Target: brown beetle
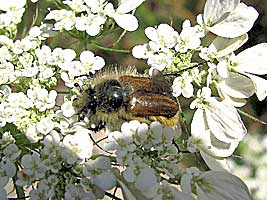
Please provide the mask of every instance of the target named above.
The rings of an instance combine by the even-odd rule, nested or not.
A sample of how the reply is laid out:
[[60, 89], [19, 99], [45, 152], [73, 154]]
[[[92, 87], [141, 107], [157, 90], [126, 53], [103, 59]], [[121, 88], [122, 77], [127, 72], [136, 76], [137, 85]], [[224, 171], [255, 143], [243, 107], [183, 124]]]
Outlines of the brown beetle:
[[149, 123], [152, 121], [158, 121], [167, 126], [175, 126], [178, 122], [178, 106], [176, 101], [172, 94], [171, 89], [168, 82], [159, 71], [155, 70], [154, 69], [152, 77], [138, 75], [134, 69], [132, 68], [125, 70], [120, 70], [116, 69], [112, 71], [105, 71], [101, 72], [95, 77], [91, 79], [91, 86], [82, 93], [84, 101], [81, 111], [88, 116], [89, 120], [97, 124], [95, 131], [99, 129], [103, 128], [103, 122], [111, 130], [119, 128], [123, 122], [136, 119], [142, 122]]

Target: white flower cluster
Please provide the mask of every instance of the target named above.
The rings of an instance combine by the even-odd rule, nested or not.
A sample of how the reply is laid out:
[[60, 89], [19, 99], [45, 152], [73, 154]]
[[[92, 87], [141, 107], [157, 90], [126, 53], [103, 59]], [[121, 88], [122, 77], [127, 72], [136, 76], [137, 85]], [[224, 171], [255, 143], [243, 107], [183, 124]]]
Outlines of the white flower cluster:
[[[178, 138], [179, 134], [178, 128], [164, 127], [158, 122], [152, 122], [149, 126], [136, 120], [123, 123], [121, 128], [121, 132], [117, 131], [109, 133], [107, 142], [104, 149], [111, 151], [115, 151], [116, 159], [121, 166], [128, 166], [122, 173], [125, 183], [136, 193], [141, 193], [136, 197], [141, 199], [143, 198], [156, 199], [162, 197], [168, 193], [164, 193], [161, 183], [157, 179], [157, 173], [162, 173], [171, 178], [176, 177], [179, 173], [179, 168], [177, 164], [181, 157], [178, 153], [178, 150], [172, 142], [175, 137]], [[174, 197], [175, 192], [167, 195]], [[149, 167], [154, 165], [155, 169]], [[152, 152], [147, 155], [146, 152]]]
[[[196, 109], [191, 126], [192, 136], [189, 141], [189, 148], [193, 153], [197, 148], [206, 162], [212, 168], [216, 168], [227, 167], [224, 158], [231, 156], [238, 144], [244, 137], [247, 131], [235, 107], [239, 107], [246, 104], [246, 99], [255, 94], [261, 102], [267, 95], [266, 80], [259, 76], [267, 74], [267, 68], [264, 60], [267, 55], [267, 43], [262, 43], [247, 49], [236, 55], [233, 53], [246, 42], [248, 38], [247, 33], [252, 27], [258, 16], [257, 11], [252, 7], [246, 5], [238, 0], [232, 1], [207, 0], [203, 13], [197, 17], [198, 25], [192, 26], [187, 19], [183, 24], [182, 30], [180, 34], [167, 24], [160, 24], [157, 28], [147, 27], [144, 34], [151, 40], [147, 43], [142, 45], [135, 46], [132, 51], [133, 56], [140, 59], [147, 59], [147, 62], [150, 67], [150, 71], [155, 68], [163, 72], [172, 76], [177, 75], [173, 82], [172, 88], [174, 97], [182, 95], [187, 98], [191, 97], [195, 98], [190, 107], [192, 109]], [[209, 34], [209, 31], [218, 36], [209, 44], [204, 46], [202, 39]], [[212, 96], [211, 89], [216, 90], [220, 97]], [[196, 62], [192, 59], [198, 56], [202, 61]]]
[[3, 0], [1, 1], [0, 2], [0, 27], [0, 33], [1, 35], [5, 35], [13, 38], [16, 34], [17, 30], [17, 26], [21, 21], [21, 19], [25, 10], [24, 6], [26, 5], [26, 0], [15, 0], [11, 1], [7, 0]]
[[53, 68], [51, 69], [47, 66], [42, 65], [42, 63], [37, 61], [36, 56], [38, 56], [38, 49], [43, 41], [48, 37], [52, 36], [53, 32], [49, 31], [50, 25], [45, 24], [38, 27], [32, 27], [29, 32], [29, 35], [24, 38], [20, 40], [13, 41], [13, 40], [4, 35], [0, 35], [0, 45], [1, 43], [0, 52], [0, 58], [1, 62], [0, 67], [0, 84], [23, 83], [27, 79], [35, 78], [36, 79], [31, 81], [33, 85], [40, 84], [40, 82], [46, 82], [47, 85], [51, 84], [51, 85], [55, 84], [56, 79], [51, 77], [54, 75]]
[[114, 19], [118, 26], [128, 31], [135, 31], [138, 27], [138, 22], [135, 16], [129, 13], [134, 10], [144, 2], [144, 0], [127, 0], [119, 1], [119, 6], [115, 9], [113, 4], [104, 0], [72, 0], [70, 1], [64, 1], [63, 3], [69, 6], [69, 9], [52, 10], [46, 17], [47, 20], [55, 20], [54, 29], [57, 30], [64, 30], [69, 31], [75, 29], [82, 32], [84, 31], [90, 36], [95, 36], [99, 34], [103, 29], [106, 22], [110, 19]]
[[[109, 133], [108, 137], [108, 141], [106, 145], [105, 149], [115, 151], [117, 162], [121, 165], [131, 165], [137, 157], [142, 157], [143, 160], [151, 165], [157, 166], [157, 170], [165, 172], [171, 177], [175, 177], [178, 173], [175, 169], [176, 167], [172, 165], [178, 162], [179, 158], [178, 150], [172, 142], [176, 138], [180, 137], [179, 128], [164, 127], [158, 122], [152, 122], [149, 126], [136, 120], [132, 121], [123, 123], [121, 128], [121, 132], [117, 131]], [[146, 157], [145, 154], [146, 151], [152, 151], [153, 155], [150, 157]], [[157, 157], [160, 156], [160, 159]]]
[[[66, 132], [63, 136], [63, 129], [60, 133], [55, 130], [50, 130], [46, 135], [42, 141], [43, 145], [39, 153], [34, 152], [31, 154], [24, 154], [21, 159], [22, 170], [18, 172], [16, 184], [20, 186], [28, 186], [34, 183], [38, 183], [38, 187], [30, 192], [31, 199], [36, 199], [37, 197], [47, 199], [72, 195], [80, 197], [81, 193], [72, 193], [69, 191], [71, 186], [76, 183], [76, 178], [72, 173], [72, 167], [77, 169], [77, 173], [86, 170], [89, 163], [84, 162], [92, 156], [93, 144], [89, 136], [90, 132], [89, 130], [81, 126], [76, 123], [72, 126], [70, 123], [68, 129], [65, 121], [65, 130]], [[84, 182], [86, 177], [90, 178], [91, 184], [100, 184], [100, 181], [92, 182], [90, 175], [84, 173]], [[67, 184], [66, 191], [62, 190], [62, 186]], [[80, 191], [86, 193], [82, 187]], [[108, 168], [104, 168], [106, 174]], [[64, 123], [62, 118], [61, 124]], [[70, 132], [74, 134], [66, 134]], [[91, 196], [95, 196], [93, 192]], [[57, 128], [58, 129], [60, 128], [59, 124]], [[78, 165], [80, 169], [77, 168]]]

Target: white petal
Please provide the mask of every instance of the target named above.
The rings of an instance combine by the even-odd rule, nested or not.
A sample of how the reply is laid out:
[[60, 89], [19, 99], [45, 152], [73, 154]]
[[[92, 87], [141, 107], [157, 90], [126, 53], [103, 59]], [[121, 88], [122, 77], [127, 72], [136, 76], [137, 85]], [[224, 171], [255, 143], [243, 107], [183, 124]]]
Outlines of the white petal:
[[194, 89], [192, 84], [191, 83], [187, 84], [185, 88], [183, 88], [182, 93], [182, 94], [185, 98], [189, 98], [193, 96]]
[[267, 80], [264, 79], [260, 77], [254, 75], [248, 74], [246, 74], [247, 76], [251, 78], [251, 79], [254, 83], [256, 88], [256, 92], [255, 92], [259, 101], [261, 101], [265, 99], [267, 95]]
[[23, 156], [21, 160], [23, 166], [26, 167], [30, 166], [32, 161], [32, 156], [28, 154], [27, 154]]
[[128, 31], [135, 31], [138, 27], [138, 22], [135, 16], [134, 16], [130, 14], [125, 14], [119, 15], [121, 14], [115, 14], [113, 17], [117, 24], [122, 28]]
[[240, 36], [239, 37], [233, 38], [216, 37], [214, 41], [212, 43], [209, 48], [216, 49], [215, 59], [216, 58], [218, 58], [223, 57], [233, 52], [243, 45], [248, 39], [248, 35], [246, 34]]
[[243, 75], [236, 73], [229, 72], [228, 76], [229, 77], [220, 83], [219, 84], [220, 89], [222, 90], [228, 95], [235, 98], [248, 98], [254, 94], [255, 90], [254, 84], [253, 83], [250, 79]]
[[148, 190], [156, 185], [157, 181], [157, 177], [155, 175], [153, 170], [148, 168], [149, 169], [145, 169], [141, 171], [141, 172], [136, 178], [135, 184], [136, 188], [140, 190], [140, 191], [144, 191]]
[[152, 27], [148, 27], [145, 29], [145, 33], [148, 38], [153, 41], [158, 41], [159, 37], [158, 39], [158, 34], [156, 29]]
[[241, 0], [207, 0], [204, 9], [204, 13], [203, 17], [204, 19], [204, 23], [210, 26], [223, 19], [223, 18], [237, 7], [240, 1]]
[[147, 59], [148, 57], [147, 52], [148, 54], [148, 45], [146, 44], [142, 45], [138, 45], [134, 47], [133, 46], [132, 53], [132, 54], [135, 58], [140, 59]]
[[230, 143], [225, 143], [218, 140], [217, 140], [209, 129], [207, 121], [203, 110], [199, 109], [195, 112], [191, 125], [191, 131], [192, 137], [196, 140], [196, 144], [195, 145], [202, 151], [212, 156], [219, 157], [227, 157], [231, 155], [233, 155], [232, 154], [236, 148], [239, 142], [237, 141], [233, 141]]
[[145, 0], [124, 0], [119, 6], [116, 11], [117, 12], [120, 14], [124, 14], [129, 12], [135, 9], [142, 4]]
[[63, 115], [66, 117], [72, 117], [75, 113], [75, 109], [72, 104], [72, 101], [68, 101], [64, 102], [61, 106], [61, 110], [63, 111]]
[[205, 148], [202, 149], [204, 152], [212, 156], [221, 158], [225, 158], [231, 156], [237, 147], [239, 143], [239, 141], [233, 141], [229, 143], [222, 142], [216, 139], [213, 134], [209, 134], [211, 135], [204, 137], [203, 135], [202, 137], [204, 142]]
[[222, 101], [223, 102], [216, 102], [210, 103], [210, 106], [205, 109], [208, 125], [211, 130], [211, 131], [217, 139], [223, 142], [229, 143], [229, 142], [238, 140], [238, 141], [242, 140], [245, 135], [246, 135], [247, 131], [236, 109], [231, 105], [226, 102]]
[[1, 196], [1, 188], [3, 188], [7, 185], [9, 181], [9, 177], [7, 176], [1, 176], [0, 179], [0, 198]]
[[83, 63], [91, 61], [94, 57], [94, 54], [90, 51], [83, 51], [80, 55], [80, 61]]
[[235, 176], [231, 174], [226, 172], [212, 171], [207, 171], [206, 173], [205, 171], [201, 183], [203, 182], [205, 184], [198, 184], [197, 191], [198, 196], [198, 200], [211, 200], [215, 199], [220, 200], [252, 200], [247, 187], [242, 181], [242, 180]]
[[200, 137], [201, 133], [206, 131], [207, 128], [206, 127], [204, 119], [204, 110], [200, 109], [197, 109], [195, 113], [194, 114], [191, 125], [191, 133], [194, 138], [196, 138]]
[[94, 62], [93, 66], [93, 70], [99, 70], [105, 66], [105, 61], [102, 57], [98, 56], [96, 56]]
[[158, 35], [163, 36], [167, 34], [173, 33], [174, 31], [174, 30], [170, 25], [166, 24], [161, 24], [157, 27], [157, 31]]
[[202, 151], [200, 151], [201, 156], [210, 169], [216, 171], [226, 171], [230, 172], [231, 170], [228, 163], [227, 162], [226, 158], [216, 158]]
[[94, 183], [103, 190], [109, 190], [113, 188], [114, 186], [115, 188], [116, 182], [116, 178], [111, 172], [105, 171], [107, 172], [104, 172], [94, 177], [93, 178]]
[[8, 177], [14, 177], [16, 173], [16, 167], [14, 163], [9, 161], [8, 161], [5, 166], [5, 170]]
[[96, 36], [100, 31], [101, 27], [97, 24], [93, 24], [91, 25], [86, 27], [86, 33], [88, 33], [88, 35], [92, 36]]
[[123, 172], [123, 176], [126, 181], [129, 182], [134, 182], [136, 177], [134, 173], [134, 169], [131, 167], [127, 167], [125, 171]]
[[219, 75], [223, 78], [227, 78], [228, 76], [228, 67], [227, 69], [228, 65], [228, 64], [226, 60], [223, 60], [219, 62], [217, 66], [217, 71]]
[[267, 43], [261, 43], [245, 50], [238, 54], [236, 58], [237, 58], [238, 62], [237, 70], [242, 72], [246, 72], [254, 74], [258, 74], [260, 75], [267, 74], [267, 67], [266, 63], [267, 53]]
[[208, 30], [217, 35], [222, 37], [233, 38], [238, 37], [248, 32], [252, 27], [258, 16], [258, 12], [252, 7], [247, 6], [243, 3], [240, 3], [236, 9], [226, 18], [218, 23], [211, 27], [208, 27]]
[[7, 194], [4, 188], [0, 187], [0, 199], [3, 200], [9, 200], [7, 198]]
[[65, 60], [65, 62], [69, 61], [69, 62], [73, 60], [74, 58], [75, 60], [76, 55], [75, 51], [71, 49], [64, 49], [63, 52], [63, 56]]
[[191, 183], [192, 177], [193, 176], [187, 175], [183, 175], [181, 179], [181, 188], [183, 192], [188, 194], [192, 193]]

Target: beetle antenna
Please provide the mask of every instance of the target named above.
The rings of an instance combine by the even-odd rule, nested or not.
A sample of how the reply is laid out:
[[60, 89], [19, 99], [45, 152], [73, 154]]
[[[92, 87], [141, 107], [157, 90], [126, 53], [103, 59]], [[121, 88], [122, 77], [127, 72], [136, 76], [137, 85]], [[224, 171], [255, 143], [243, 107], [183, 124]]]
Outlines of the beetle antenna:
[[200, 66], [204, 66], [202, 65], [206, 63], [207, 62], [201, 62], [203, 63], [199, 63], [195, 65], [188, 67], [178, 71], [174, 71], [169, 73], [163, 73], [163, 76], [180, 76], [181, 74], [182, 73], [188, 70], [200, 67]]
[[89, 74], [84, 74], [76, 76], [73, 77], [76, 78], [77, 78], [85, 76], [85, 77], [89, 78], [92, 78], [96, 75], [91, 72], [87, 73]]

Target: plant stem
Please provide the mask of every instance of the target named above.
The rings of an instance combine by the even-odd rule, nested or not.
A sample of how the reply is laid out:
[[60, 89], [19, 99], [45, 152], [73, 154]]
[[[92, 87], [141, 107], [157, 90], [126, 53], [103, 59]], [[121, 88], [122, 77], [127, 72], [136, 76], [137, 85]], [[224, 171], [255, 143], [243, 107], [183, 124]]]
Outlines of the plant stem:
[[243, 115], [254, 121], [262, 124], [267, 125], [267, 122], [265, 122], [251, 115], [250, 114], [243, 111], [239, 109], [237, 109], [238, 112]]
[[13, 178], [12, 176], [13, 183], [16, 191], [17, 197], [17, 199], [25, 199], [25, 196], [23, 187], [16, 185], [15, 183], [17, 179], [15, 175]]
[[95, 43], [91, 43], [89, 44], [97, 48], [107, 51], [119, 53], [130, 53], [131, 51], [130, 50], [118, 49], [111, 48], [105, 47]]

